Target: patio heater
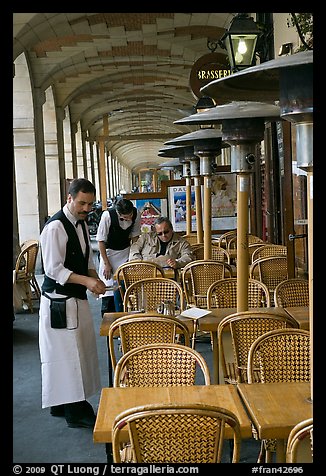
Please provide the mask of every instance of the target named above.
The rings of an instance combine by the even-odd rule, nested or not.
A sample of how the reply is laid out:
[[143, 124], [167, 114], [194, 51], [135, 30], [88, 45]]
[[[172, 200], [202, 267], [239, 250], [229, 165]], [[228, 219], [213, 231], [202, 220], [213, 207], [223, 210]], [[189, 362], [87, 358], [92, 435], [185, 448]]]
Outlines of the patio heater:
[[264, 139], [265, 120], [272, 120], [279, 119], [279, 107], [262, 103], [238, 102], [218, 106], [202, 113], [198, 113], [176, 121], [177, 124], [222, 124], [222, 139], [231, 146], [231, 172], [237, 173], [237, 312], [248, 310], [248, 269], [249, 263], [248, 242], [249, 202], [250, 174], [254, 172], [255, 154], [255, 146]]
[[[194, 178], [195, 199], [196, 217], [197, 239], [197, 243], [203, 243], [204, 239], [203, 222], [203, 218], [201, 198], [200, 175], [199, 157], [194, 154], [194, 146], [182, 146], [168, 145], [159, 150], [158, 156], [173, 157], [177, 156], [180, 157], [180, 162], [184, 161], [189, 165], [190, 162], [190, 181], [188, 176], [189, 172], [187, 167], [187, 172], [184, 171], [183, 176], [186, 172], [186, 194], [189, 194], [189, 202], [186, 198], [187, 204], [186, 210], [187, 226], [187, 234], [192, 233], [191, 203], [191, 178]], [[182, 152], [183, 158], [181, 155]]]
[[222, 143], [222, 135], [221, 131], [214, 129], [202, 129], [180, 136], [164, 143], [168, 145], [177, 145], [194, 146], [194, 154], [200, 158], [200, 175], [203, 175], [204, 179], [204, 218], [203, 222], [204, 236], [204, 259], [206, 260], [211, 259], [211, 187], [212, 163], [221, 153], [222, 146], [226, 147], [228, 145]]
[[310, 339], [311, 345], [311, 400], [313, 396], [313, 270], [313, 51], [305, 51], [288, 56], [269, 61], [234, 74], [228, 77], [210, 82], [201, 89], [202, 93], [221, 100], [225, 98], [236, 100], [279, 100], [280, 116], [295, 125], [296, 129], [297, 159], [297, 166], [307, 172], [307, 203], [308, 225], [308, 268], [309, 290]]

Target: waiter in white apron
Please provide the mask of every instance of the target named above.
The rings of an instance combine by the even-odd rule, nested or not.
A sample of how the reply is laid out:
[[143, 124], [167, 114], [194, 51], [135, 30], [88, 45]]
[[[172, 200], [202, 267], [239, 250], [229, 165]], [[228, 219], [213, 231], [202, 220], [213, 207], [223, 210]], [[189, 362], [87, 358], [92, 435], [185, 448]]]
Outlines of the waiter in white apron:
[[95, 199], [95, 186], [85, 178], [73, 179], [70, 185], [66, 205], [48, 220], [40, 236], [41, 249], [45, 274], [40, 305], [39, 338], [42, 378], [42, 408], [51, 407], [51, 415], [65, 417], [68, 427], [80, 427], [93, 428], [96, 418], [92, 406], [86, 399], [98, 392], [101, 386], [95, 334], [93, 322], [86, 291], [87, 289], [97, 296], [105, 292], [105, 283], [99, 278], [93, 261], [90, 242], [85, 221]]
[[[128, 261], [131, 242], [135, 242], [141, 233], [141, 214], [129, 199], [120, 198], [116, 201], [115, 205], [107, 210], [103, 211], [99, 225], [96, 238], [98, 242], [100, 256], [99, 271], [99, 275], [105, 283], [107, 287], [114, 287], [114, 275], [119, 266]], [[118, 289], [114, 291], [108, 290], [102, 297], [102, 303], [101, 307], [102, 317], [105, 312], [119, 312], [123, 311], [123, 307], [120, 293]]]

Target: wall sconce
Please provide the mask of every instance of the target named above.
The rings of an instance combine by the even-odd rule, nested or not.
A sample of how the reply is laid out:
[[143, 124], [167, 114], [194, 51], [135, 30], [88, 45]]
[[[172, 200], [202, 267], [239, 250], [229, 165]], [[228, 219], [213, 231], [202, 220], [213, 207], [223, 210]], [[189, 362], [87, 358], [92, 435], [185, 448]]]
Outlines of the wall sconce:
[[281, 56], [285, 55], [292, 54], [293, 44], [294, 43], [284, 43], [286, 44], [282, 44], [280, 47], [278, 55]]
[[229, 28], [219, 41], [220, 47], [227, 50], [232, 73], [249, 67], [255, 65], [255, 56], [257, 40], [261, 33], [261, 31], [251, 16], [250, 18], [247, 13], [238, 13], [232, 20]]

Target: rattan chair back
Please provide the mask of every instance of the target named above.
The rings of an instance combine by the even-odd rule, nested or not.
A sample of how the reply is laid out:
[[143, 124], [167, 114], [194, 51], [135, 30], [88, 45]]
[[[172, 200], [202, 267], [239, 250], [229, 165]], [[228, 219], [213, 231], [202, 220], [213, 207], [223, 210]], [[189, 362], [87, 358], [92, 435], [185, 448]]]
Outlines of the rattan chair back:
[[[227, 246], [227, 250], [229, 253], [233, 250], [236, 250], [237, 248], [237, 235], [235, 234], [234, 236], [229, 239]], [[252, 244], [262, 243], [263, 244], [264, 243], [262, 239], [261, 238], [257, 236], [252, 234], [248, 234], [248, 246]]]
[[182, 271], [182, 282], [187, 305], [194, 305], [200, 307], [207, 307], [207, 291], [210, 285], [217, 280], [232, 276], [232, 269], [229, 264], [212, 260], [196, 260], [186, 265]]
[[272, 303], [274, 305], [274, 291], [276, 287], [279, 283], [288, 279], [288, 273], [287, 256], [273, 256], [259, 259], [253, 262], [250, 266], [249, 270], [249, 274], [250, 278], [256, 279], [264, 283], [267, 287], [269, 291]]
[[310, 382], [310, 336], [309, 331], [301, 329], [289, 328], [283, 328], [270, 331], [265, 333], [257, 338], [252, 344], [249, 350], [247, 370], [248, 374], [248, 383], [253, 383], [254, 379], [254, 370], [258, 367], [260, 374], [260, 379], [262, 383], [278, 382]]
[[[215, 282], [208, 288], [207, 295], [207, 303], [208, 309], [219, 308], [237, 308], [237, 278], [226, 278]], [[262, 282], [249, 278], [248, 281], [248, 307], [251, 308], [270, 307], [270, 298], [268, 289]]]
[[210, 385], [210, 373], [206, 362], [203, 356], [195, 350], [187, 346], [174, 343], [156, 343], [140, 346], [130, 350], [120, 358], [116, 365], [114, 377], [114, 386], [142, 387], [195, 385], [197, 380], [203, 377], [205, 385]]
[[113, 463], [121, 463], [121, 429], [127, 425], [130, 439], [133, 449], [133, 457], [131, 462], [138, 463], [221, 463], [223, 452], [229, 447], [224, 444], [226, 435], [233, 441], [231, 452], [232, 463], [239, 463], [241, 446], [240, 425], [238, 419], [232, 412], [223, 408], [210, 406], [200, 403], [195, 404], [179, 405], [171, 403], [164, 404], [158, 403], [128, 409], [116, 417], [113, 427], [112, 443], [113, 449]]
[[119, 266], [116, 272], [116, 277], [119, 287], [120, 293], [123, 299], [126, 289], [133, 283], [139, 280], [146, 278], [164, 277], [164, 272], [162, 268], [158, 264], [151, 262], [139, 260], [127, 262]]
[[185, 306], [183, 290], [180, 284], [173, 280], [168, 278], [156, 277], [158, 278], [145, 278], [131, 284], [126, 290], [124, 297], [123, 305], [126, 312], [133, 311], [139, 311], [144, 312], [157, 311], [158, 306], [165, 301], [171, 301], [175, 304], [176, 308], [183, 312]]
[[221, 247], [225, 249], [229, 248], [228, 247], [228, 244], [231, 238], [233, 238], [237, 233], [237, 229], [233, 229], [235, 230], [231, 230], [224, 233], [220, 236], [218, 241], [220, 246]]
[[115, 369], [117, 360], [116, 347], [114, 344], [114, 337], [118, 334], [121, 340], [121, 350], [123, 354], [134, 348], [147, 344], [154, 343], [175, 343], [182, 335], [184, 340], [185, 345], [190, 346], [190, 335], [187, 326], [179, 319], [172, 316], [167, 316], [156, 313], [142, 313], [136, 315], [134, 314], [121, 317], [115, 320], [110, 326], [108, 335], [110, 355], [113, 369]]
[[252, 253], [252, 257], [251, 262], [253, 262], [258, 259], [275, 256], [287, 256], [287, 247], [283, 245], [279, 245], [270, 243], [269, 244], [265, 244], [262, 246], [258, 248]]
[[[313, 418], [312, 418], [301, 421], [291, 430], [287, 441], [286, 454], [286, 463], [313, 463]], [[308, 450], [309, 451], [305, 451], [303, 455], [303, 450]]]
[[183, 238], [187, 240], [190, 245], [198, 244], [197, 233], [190, 233], [192, 234], [187, 234], [183, 235]]
[[276, 287], [274, 293], [274, 298], [275, 306], [283, 307], [309, 306], [309, 284], [308, 280], [303, 279], [299, 278], [292, 278], [281, 282]]
[[266, 246], [266, 243], [262, 241], [260, 242], [256, 242], [248, 244], [249, 262], [250, 263], [252, 263], [252, 256], [255, 250], [256, 250], [262, 247], [262, 246]]
[[36, 261], [39, 249], [39, 240], [28, 240], [21, 245], [21, 250], [16, 260], [15, 267], [15, 282], [23, 285], [25, 291], [27, 302], [28, 307], [31, 313], [33, 311], [33, 299], [39, 299], [41, 295], [40, 289], [35, 276]]
[[[249, 350], [247, 369], [248, 383], [252, 383], [256, 381], [256, 375], [259, 374], [260, 383], [285, 382], [310, 382], [310, 336], [309, 331], [295, 328], [284, 328], [282, 329], [275, 329], [265, 333], [258, 337], [252, 344]], [[263, 439], [261, 447], [261, 454], [265, 454], [265, 463], [271, 463], [276, 450], [276, 439]]]
[[211, 259], [215, 261], [222, 262], [224, 262], [230, 264], [230, 256], [226, 249], [223, 248], [218, 245], [214, 244], [212, 244], [211, 249]]
[[[222, 319], [218, 326], [218, 343], [220, 355], [220, 359], [225, 383], [235, 384], [236, 383], [247, 383], [247, 367], [249, 350], [253, 342], [261, 335], [270, 330], [288, 327], [297, 328], [300, 326], [293, 317], [278, 313], [256, 310], [254, 311], [246, 311], [234, 313]], [[231, 338], [234, 357], [234, 362], [227, 363], [224, 348], [224, 333], [229, 330], [231, 333]], [[258, 373], [255, 378], [255, 381], [261, 381]]]
[[191, 245], [191, 248], [193, 252], [194, 258], [196, 260], [200, 260], [204, 259], [204, 245], [200, 244], [195, 244], [197, 245]]

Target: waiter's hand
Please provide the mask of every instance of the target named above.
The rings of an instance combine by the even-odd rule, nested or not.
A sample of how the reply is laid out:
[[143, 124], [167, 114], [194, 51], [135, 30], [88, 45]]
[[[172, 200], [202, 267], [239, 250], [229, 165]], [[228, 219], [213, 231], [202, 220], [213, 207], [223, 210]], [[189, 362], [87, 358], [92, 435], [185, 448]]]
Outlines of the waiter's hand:
[[104, 266], [103, 275], [105, 279], [109, 280], [111, 278], [112, 274], [112, 268], [110, 264], [111, 263], [105, 263]]
[[167, 263], [170, 267], [175, 269], [176, 268], [176, 264], [177, 264], [175, 259], [171, 258], [169, 258], [168, 260], [167, 258]]
[[106, 286], [104, 282], [98, 278], [89, 277], [88, 280], [87, 288], [93, 293], [97, 295], [104, 294], [106, 289]]

